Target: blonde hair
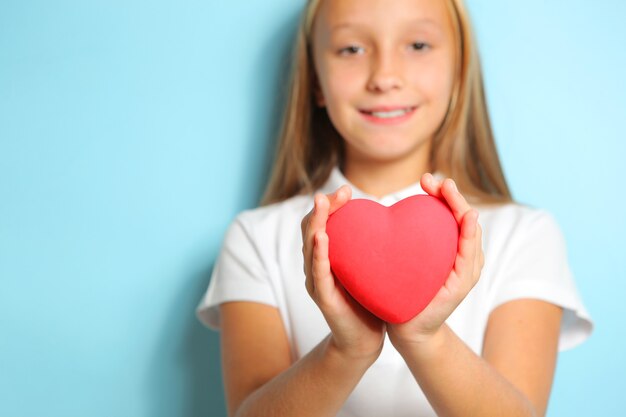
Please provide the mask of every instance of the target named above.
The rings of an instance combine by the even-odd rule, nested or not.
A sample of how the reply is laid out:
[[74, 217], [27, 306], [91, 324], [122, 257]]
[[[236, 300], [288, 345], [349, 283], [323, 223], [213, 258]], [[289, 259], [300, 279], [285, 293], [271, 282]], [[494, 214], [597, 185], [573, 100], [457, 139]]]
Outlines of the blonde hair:
[[[512, 201], [496, 149], [487, 108], [478, 53], [470, 25], [469, 17], [461, 0], [446, 0], [451, 15], [456, 39], [456, 74], [448, 111], [434, 137], [430, 157], [430, 168], [452, 178], [470, 203], [479, 204], [508, 203]], [[334, 166], [342, 164], [344, 153], [342, 138], [331, 123], [325, 108], [316, 106], [313, 95], [313, 87], [316, 77], [312, 59], [311, 34], [314, 19], [321, 0], [309, 0], [302, 15], [294, 46], [288, 94], [273, 169], [261, 203], [265, 205], [281, 201], [296, 195], [313, 192], [323, 185]]]

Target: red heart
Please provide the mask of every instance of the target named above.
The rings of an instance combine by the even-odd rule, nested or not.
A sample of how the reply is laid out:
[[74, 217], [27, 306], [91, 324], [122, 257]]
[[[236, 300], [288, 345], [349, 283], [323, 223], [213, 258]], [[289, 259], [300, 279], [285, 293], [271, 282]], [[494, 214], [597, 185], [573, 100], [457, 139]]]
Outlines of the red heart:
[[458, 245], [459, 227], [450, 209], [441, 199], [428, 195], [416, 195], [404, 199], [388, 208], [368, 199], [353, 199], [329, 216], [326, 227], [329, 238], [329, 259], [333, 273], [354, 299], [379, 318], [390, 323], [403, 323], [417, 315], [430, 303], [449, 275], [453, 267]]

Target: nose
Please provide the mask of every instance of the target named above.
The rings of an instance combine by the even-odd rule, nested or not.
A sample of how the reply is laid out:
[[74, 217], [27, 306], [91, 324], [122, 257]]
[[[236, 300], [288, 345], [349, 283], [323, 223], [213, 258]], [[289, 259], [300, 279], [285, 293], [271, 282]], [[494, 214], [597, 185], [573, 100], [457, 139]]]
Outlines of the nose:
[[389, 50], [385, 51], [381, 49], [377, 53], [372, 56], [371, 63], [371, 73], [367, 86], [368, 90], [376, 92], [384, 92], [403, 87], [404, 81], [402, 77], [401, 59], [399, 59], [398, 54]]

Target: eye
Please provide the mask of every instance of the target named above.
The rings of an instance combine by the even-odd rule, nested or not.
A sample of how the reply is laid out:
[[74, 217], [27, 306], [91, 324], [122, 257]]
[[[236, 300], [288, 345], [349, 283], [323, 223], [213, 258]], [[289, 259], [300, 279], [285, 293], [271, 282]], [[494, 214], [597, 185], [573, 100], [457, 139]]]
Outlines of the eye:
[[362, 50], [362, 48], [357, 46], [352, 45], [345, 48], [340, 49], [339, 52], [340, 55], [353, 55], [359, 53], [360, 50]]
[[423, 42], [414, 42], [411, 46], [414, 50], [418, 51], [422, 51], [428, 48], [429, 46], [429, 45]]

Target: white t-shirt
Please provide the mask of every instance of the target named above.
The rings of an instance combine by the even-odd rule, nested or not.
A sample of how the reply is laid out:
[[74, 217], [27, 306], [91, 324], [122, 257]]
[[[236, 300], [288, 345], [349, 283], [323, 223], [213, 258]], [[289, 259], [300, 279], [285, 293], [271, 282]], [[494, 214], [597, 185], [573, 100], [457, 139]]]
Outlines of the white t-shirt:
[[[556, 221], [548, 212], [512, 203], [488, 208], [476, 206], [483, 231], [483, 248], [485, 261], [480, 280], [448, 319], [447, 324], [473, 351], [480, 355], [484, 333], [490, 312], [497, 306], [514, 299], [530, 298], [543, 300], [564, 307], [558, 350], [565, 350], [582, 342], [591, 334], [593, 324], [581, 301], [568, 265], [565, 241]], [[219, 331], [220, 322], [218, 304], [228, 301], [251, 301], [278, 307], [288, 336], [293, 360], [299, 360], [329, 334], [329, 328], [319, 309], [305, 289], [300, 222], [313, 206], [313, 195], [293, 197], [276, 204], [244, 211], [238, 215], [228, 229], [206, 293], [197, 308], [197, 317], [208, 327]], [[401, 356], [386, 337], [381, 355], [365, 374], [344, 405], [337, 417], [436, 416]], [[319, 192], [331, 193], [344, 184], [351, 185], [353, 198], [366, 198], [387, 206], [411, 195], [426, 194], [418, 183], [379, 199], [366, 194], [351, 184], [336, 166]]]

